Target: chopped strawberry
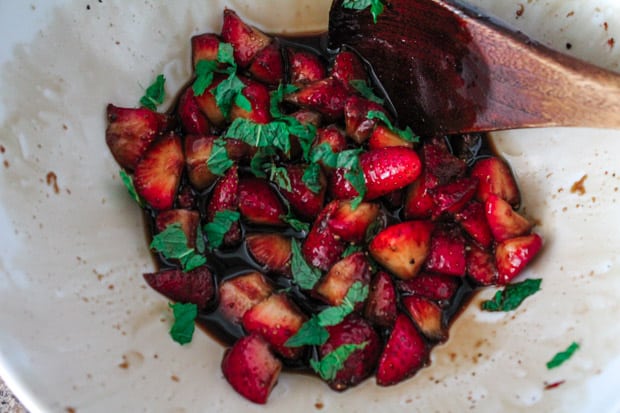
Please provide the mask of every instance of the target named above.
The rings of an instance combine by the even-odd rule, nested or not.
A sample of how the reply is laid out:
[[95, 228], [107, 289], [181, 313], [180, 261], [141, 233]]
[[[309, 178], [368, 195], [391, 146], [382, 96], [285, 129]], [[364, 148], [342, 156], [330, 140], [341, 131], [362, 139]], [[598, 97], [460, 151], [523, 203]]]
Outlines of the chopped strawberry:
[[362, 62], [356, 54], [350, 51], [345, 50], [340, 52], [335, 56], [331, 72], [331, 76], [341, 81], [345, 85], [349, 87], [351, 81], [358, 80], [367, 81], [367, 74], [364, 66]]
[[325, 78], [309, 84], [297, 91], [285, 96], [285, 100], [296, 105], [314, 110], [320, 113], [329, 121], [337, 120], [343, 116], [345, 102], [350, 94], [341, 82], [333, 78]]
[[199, 190], [203, 190], [210, 186], [217, 178], [206, 165], [212, 151], [213, 141], [217, 138], [213, 136], [193, 135], [186, 135], [184, 145], [187, 169], [189, 179], [193, 187]]
[[376, 149], [380, 149], [386, 147], [398, 146], [413, 149], [414, 143], [406, 140], [396, 133], [387, 127], [379, 123], [372, 132], [368, 141], [368, 145], [370, 150]]
[[497, 157], [489, 157], [476, 162], [471, 171], [471, 176], [478, 178], [480, 182], [476, 196], [481, 202], [485, 202], [491, 193], [503, 199], [514, 207], [518, 206], [520, 202], [520, 193], [515, 179], [507, 163]]
[[483, 247], [488, 248], [493, 241], [493, 236], [487, 221], [483, 204], [473, 200], [468, 204], [459, 212], [455, 215], [455, 219], [468, 234]]
[[188, 134], [196, 134], [205, 135], [209, 133], [210, 128], [208, 119], [202, 112], [197, 100], [191, 87], [187, 87], [181, 96], [178, 102], [177, 109], [177, 113], [182, 125], [184, 132]]
[[468, 246], [466, 255], [467, 267], [467, 275], [479, 285], [493, 285], [497, 283], [498, 277], [498, 272], [495, 261], [495, 256], [490, 252], [480, 247], [476, 243], [472, 243]]
[[466, 271], [465, 242], [459, 227], [449, 227], [445, 225], [440, 225], [435, 228], [431, 238], [429, 255], [425, 265], [425, 270], [438, 273], [455, 276], [464, 276]]
[[254, 59], [248, 68], [248, 71], [253, 78], [268, 85], [276, 86], [283, 81], [284, 75], [284, 67], [279, 42], [274, 41], [257, 53]]
[[401, 313], [397, 317], [394, 327], [380, 357], [376, 375], [377, 384], [381, 386], [386, 386], [398, 383], [414, 374], [426, 363], [429, 353], [423, 338], [413, 324], [406, 315]]
[[401, 223], [389, 226], [385, 229], [377, 234], [373, 240], [369, 244], [368, 249], [373, 258], [380, 264], [401, 279], [409, 279], [415, 277], [422, 267], [430, 251], [430, 243], [433, 224], [428, 221], [406, 221]]
[[427, 177], [426, 188], [432, 188], [449, 183], [454, 180], [464, 176], [467, 170], [467, 166], [465, 162], [450, 153], [446, 145], [445, 141], [436, 139], [430, 143], [424, 145], [422, 149], [422, 155], [426, 169]]
[[260, 178], [249, 177], [240, 179], [239, 184], [239, 210], [244, 218], [253, 224], [264, 225], [282, 226], [286, 224], [281, 220], [287, 213], [286, 209], [278, 196], [267, 180]]
[[431, 217], [434, 206], [434, 202], [427, 184], [428, 180], [426, 171], [423, 171], [419, 177], [407, 188], [407, 193], [405, 198], [404, 215], [406, 219], [426, 219]]
[[259, 334], [272, 345], [273, 349], [284, 357], [290, 359], [294, 359], [298, 358], [303, 354], [304, 347], [288, 347], [284, 345], [287, 340], [297, 333], [307, 318], [295, 304], [290, 300], [286, 294], [280, 293], [275, 293], [248, 310], [244, 315], [242, 321], [243, 327], [247, 332]]
[[512, 209], [512, 207], [508, 202], [496, 195], [490, 193], [485, 203], [485, 211], [488, 224], [496, 241], [500, 242], [510, 238], [528, 234], [534, 225], [528, 219]]
[[107, 115], [106, 143], [115, 159], [122, 168], [133, 171], [138, 161], [144, 154], [150, 146], [153, 141], [167, 126], [168, 122], [165, 115], [157, 113], [145, 108], [122, 108], [109, 104], [106, 109]]
[[326, 66], [321, 57], [318, 55], [309, 51], [301, 49], [287, 48], [290, 74], [289, 72], [290, 83], [295, 84], [305, 84], [314, 82], [322, 79], [326, 77]]
[[458, 278], [440, 274], [423, 273], [411, 279], [403, 281], [398, 281], [397, 288], [404, 293], [415, 294], [423, 296], [436, 301], [449, 302], [454, 296], [459, 286]]
[[[347, 143], [346, 136], [343, 130], [335, 124], [331, 124], [326, 127], [317, 129], [317, 138], [314, 146], [317, 147], [322, 144], [325, 143], [329, 145], [333, 153], [337, 153], [342, 151], [347, 148]], [[321, 165], [325, 167], [322, 162], [321, 161]]]
[[343, 364], [342, 368], [338, 371], [334, 379], [328, 382], [329, 386], [334, 390], [341, 391], [358, 384], [371, 375], [375, 370], [381, 351], [381, 343], [378, 334], [368, 321], [356, 315], [350, 315], [337, 325], [328, 327], [329, 337], [327, 341], [319, 347], [319, 356], [322, 358], [343, 345], [350, 344], [358, 344], [366, 343], [365, 348], [356, 350], [352, 353]]
[[542, 239], [537, 233], [513, 238], [500, 242], [496, 247], [495, 254], [498, 273], [498, 283], [504, 285], [508, 283], [518, 275], [524, 268], [538, 253], [543, 245]]
[[323, 209], [327, 184], [324, 174], [320, 171], [318, 180], [320, 185], [320, 190], [316, 193], [311, 190], [302, 179], [306, 170], [307, 166], [302, 164], [296, 164], [285, 167], [292, 187], [290, 191], [284, 188], [280, 188], [280, 192], [289, 203], [295, 212], [304, 218], [311, 219], [316, 217], [320, 212]]
[[334, 234], [338, 236], [343, 240], [347, 242], [360, 243], [364, 241], [368, 228], [377, 218], [380, 212], [380, 208], [379, 204], [367, 202], [360, 203], [357, 208], [353, 209], [350, 201], [338, 201], [337, 207], [329, 219], [328, 224]]
[[253, 334], [241, 338], [229, 349], [224, 354], [221, 367], [224, 377], [239, 394], [251, 401], [258, 404], [265, 404], [273, 388], [276, 385], [283, 363], [272, 354], [268, 343], [260, 335]]
[[156, 210], [162, 210], [171, 209], [174, 203], [175, 197], [180, 181], [185, 161], [184, 160], [181, 139], [176, 135], [171, 133], [154, 142], [137, 164], [134, 173], [134, 184], [137, 192], [150, 206]]
[[156, 273], [146, 273], [143, 275], [145, 280], [152, 288], [165, 296], [172, 301], [184, 303], [193, 303], [201, 310], [205, 309], [215, 299], [215, 288], [213, 276], [206, 266], [202, 266], [185, 273], [179, 269], [173, 269], [163, 270]]
[[414, 295], [402, 297], [402, 302], [403, 306], [421, 332], [428, 338], [432, 340], [443, 340], [447, 337], [447, 333], [443, 325], [442, 316], [442, 310], [439, 305], [425, 297]]
[[[321, 297], [324, 301], [333, 306], [341, 305], [350, 288], [355, 282], [360, 282], [364, 285], [368, 285], [371, 278], [371, 274], [369, 264], [363, 252], [357, 252], [346, 257], [334, 264], [328, 272], [321, 279], [315, 288], [316, 294]], [[361, 308], [364, 304], [360, 303], [357, 306]]]
[[367, 299], [364, 314], [367, 319], [379, 326], [388, 328], [393, 326], [397, 316], [397, 298], [394, 283], [389, 274], [383, 271], [379, 271], [375, 276], [371, 282], [369, 291], [369, 295]]
[[202, 60], [211, 61], [217, 61], [220, 42], [220, 40], [218, 36], [212, 33], [203, 33], [205, 34], [196, 35], [191, 38], [192, 62], [192, 67], [195, 68], [198, 62]]
[[338, 206], [338, 201], [331, 201], [321, 212], [316, 219], [302, 245], [302, 252], [305, 259], [309, 264], [324, 271], [328, 271], [340, 258], [347, 245], [338, 237], [334, 233], [329, 226], [328, 223], [332, 215]]
[[220, 127], [224, 125], [226, 119], [221, 109], [217, 104], [215, 97], [212, 92], [218, 85], [226, 79], [226, 76], [221, 74], [215, 74], [212, 82], [202, 94], [195, 96], [195, 100], [200, 110], [207, 118], [210, 123], [216, 127]]
[[223, 40], [233, 46], [234, 52], [234, 58], [238, 65], [243, 68], [247, 67], [258, 53], [270, 44], [272, 39], [256, 28], [245, 23], [233, 10], [224, 9], [223, 22], [221, 34]]
[[371, 111], [376, 111], [381, 112], [387, 115], [385, 109], [380, 105], [365, 98], [356, 95], [352, 95], [346, 100], [344, 108], [344, 114], [346, 130], [346, 134], [358, 144], [365, 142], [371, 135], [374, 129], [378, 123], [378, 119], [369, 119], [367, 114]]
[[261, 273], [257, 272], [252, 272], [226, 279], [219, 285], [219, 303], [218, 310], [225, 318], [234, 323], [240, 322], [245, 313], [251, 308], [271, 295], [273, 288]]
[[245, 85], [241, 94], [247, 98], [251, 105], [251, 110], [249, 111], [242, 108], [235, 103], [232, 107], [230, 116], [232, 120], [239, 118], [243, 118], [248, 119], [254, 122], [263, 124], [271, 121], [270, 106], [270, 96], [268, 88], [261, 83], [252, 80], [248, 78], [240, 78]]
[[[212, 191], [211, 199], [207, 205], [206, 212], [206, 219], [207, 223], [213, 222], [217, 213], [226, 210], [233, 211], [237, 211], [239, 207], [239, 186], [238, 167], [234, 165], [226, 172], [225, 176], [219, 179]], [[234, 221], [225, 235], [223, 241], [223, 245], [230, 246], [238, 244], [241, 240], [241, 229], [238, 221]]]
[[265, 271], [278, 273], [283, 275], [290, 276], [291, 272], [291, 239], [289, 237], [275, 233], [256, 233], [246, 235], [246, 244], [249, 252], [257, 263], [265, 267]]
[[438, 186], [431, 190], [431, 196], [433, 200], [434, 206], [432, 214], [434, 218], [438, 218], [445, 213], [455, 214], [460, 211], [474, 196], [478, 185], [478, 180], [475, 178], [464, 177], [450, 183]]
[[162, 211], [157, 216], [155, 220], [155, 225], [157, 232], [164, 231], [168, 225], [179, 224], [185, 234], [187, 241], [187, 247], [194, 248], [196, 244], [197, 230], [200, 223], [200, 215], [197, 211], [193, 211], [185, 209], [172, 209], [170, 210]]

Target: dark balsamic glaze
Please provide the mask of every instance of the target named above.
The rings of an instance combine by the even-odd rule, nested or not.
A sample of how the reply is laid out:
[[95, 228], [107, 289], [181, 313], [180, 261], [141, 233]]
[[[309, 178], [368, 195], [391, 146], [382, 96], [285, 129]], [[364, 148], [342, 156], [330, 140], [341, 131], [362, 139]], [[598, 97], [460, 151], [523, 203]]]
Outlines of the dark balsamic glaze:
[[[327, 306], [298, 288], [289, 278], [269, 272], [252, 258], [245, 243], [245, 235], [249, 233], [265, 232], [270, 233], [276, 232], [302, 240], [307, 234], [288, 228], [250, 225], [242, 220], [240, 224], [243, 240], [238, 247], [213, 250], [206, 249], [207, 266], [214, 276], [216, 295], [219, 290], [218, 285], [228, 279], [254, 271], [262, 272], [277, 290], [285, 290], [305, 314], [317, 313]], [[199, 313], [196, 323], [211, 337], [225, 346], [230, 346], [240, 337], [244, 335], [243, 328], [238, 324], [229, 322], [217, 309], [218, 296], [212, 305]], [[495, 154], [486, 134], [466, 134], [443, 137], [454, 155], [462, 159], [470, 166], [477, 160]], [[339, 51], [327, 48], [327, 34], [313, 36], [289, 38], [275, 37], [282, 47], [283, 61], [288, 65], [287, 48], [302, 48], [313, 52], [323, 57], [328, 64]], [[459, 278], [460, 285], [453, 299], [448, 303], [442, 303], [444, 316], [443, 323], [447, 329], [467, 304], [477, 288], [465, 277]], [[209, 196], [214, 185], [202, 191], [197, 191], [192, 188], [184, 172], [179, 191], [189, 191], [190, 205], [177, 199], [174, 208], [188, 208], [198, 210], [204, 223]], [[369, 77], [377, 94], [385, 100], [385, 106], [404, 127], [407, 123], [405, 119], [399, 119], [390, 99], [367, 60], [358, 54], [366, 66]], [[402, 221], [402, 206], [394, 206], [384, 199], [380, 199], [382, 228]], [[297, 361], [283, 360], [287, 369], [302, 372], [309, 372], [309, 359], [317, 357], [317, 348], [309, 348], [306, 355]], [[156, 212], [148, 208], [145, 210], [147, 238], [150, 243], [155, 230], [155, 223]], [[154, 258], [159, 270], [178, 267], [177, 263], [168, 260], [160, 254], [154, 254]], [[180, 95], [194, 80], [190, 79], [180, 91], [168, 113], [174, 120]], [[239, 169], [241, 177], [250, 175], [249, 168], [240, 165]], [[384, 341], [388, 339], [390, 330], [378, 330]], [[173, 128], [182, 136], [180, 122], [176, 121]], [[428, 347], [432, 347], [438, 343], [427, 340]], [[215, 135], [222, 131], [213, 130]], [[326, 199], [326, 204], [331, 200]], [[344, 46], [348, 50], [355, 51]]]

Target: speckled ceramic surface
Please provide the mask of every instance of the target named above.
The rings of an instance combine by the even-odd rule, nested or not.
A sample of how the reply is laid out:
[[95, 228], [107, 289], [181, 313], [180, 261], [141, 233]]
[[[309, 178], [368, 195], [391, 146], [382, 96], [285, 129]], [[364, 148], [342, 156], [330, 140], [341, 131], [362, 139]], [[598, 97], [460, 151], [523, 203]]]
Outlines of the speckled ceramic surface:
[[[180, 347], [167, 336], [171, 316], [164, 299], [146, 287], [140, 274], [153, 268], [146, 244], [140, 211], [132, 203], [118, 179], [118, 169], [104, 142], [104, 107], [108, 102], [133, 106], [154, 74], [165, 72], [171, 95], [189, 74], [189, 37], [198, 32], [220, 30], [221, 11], [226, 4], [250, 21], [270, 30], [319, 30], [325, 26], [329, 1], [251, 0], [153, 2], [149, 1], [5, 1], [0, 7], [0, 374], [31, 412], [48, 411], [276, 412], [305, 411], [395, 411], [460, 412], [465, 411], [620, 412], [620, 246], [620, 162], [620, 131], [571, 129], [512, 131], [493, 135], [499, 151], [511, 162], [522, 188], [526, 213], [537, 221], [546, 242], [543, 254], [524, 276], [543, 277], [543, 290], [528, 300], [526, 306], [508, 314], [482, 314], [476, 305], [495, 291], [484, 291], [452, 327], [450, 341], [434, 350], [431, 365], [412, 379], [390, 388], [378, 388], [372, 379], [340, 395], [311, 377], [283, 374], [266, 407], [249, 404], [226, 385], [219, 368], [223, 348], [199, 331], [189, 346]], [[617, 71], [620, 60], [620, 3], [614, 0], [477, 0], [472, 2], [547, 44]], [[582, 346], [573, 358], [559, 368], [548, 371], [544, 363], [575, 340]], [[545, 385], [564, 383], [546, 391]]]

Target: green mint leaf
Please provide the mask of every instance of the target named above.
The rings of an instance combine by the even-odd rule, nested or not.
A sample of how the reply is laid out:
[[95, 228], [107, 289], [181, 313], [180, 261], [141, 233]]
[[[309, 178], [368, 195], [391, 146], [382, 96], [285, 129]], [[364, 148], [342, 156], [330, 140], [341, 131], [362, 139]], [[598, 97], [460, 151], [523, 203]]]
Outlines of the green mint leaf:
[[331, 168], [337, 168], [338, 155], [333, 152], [331, 146], [327, 143], [323, 143], [312, 149], [310, 156], [310, 161], [313, 163], [323, 162], [324, 165]]
[[411, 129], [411, 128], [407, 126], [406, 129], [399, 129], [395, 127], [384, 112], [378, 111], [369, 111], [366, 117], [369, 119], [377, 119], [381, 121], [393, 132], [400, 136], [404, 141], [415, 143], [419, 141], [419, 136], [415, 135]]
[[205, 60], [201, 60], [197, 62], [195, 69], [195, 73], [196, 77], [192, 87], [195, 96], [201, 96], [210, 85], [212, 84], [214, 76], [214, 72], [217, 70], [218, 64], [216, 61]]
[[317, 317], [314, 314], [310, 319], [303, 324], [296, 334], [292, 336], [283, 344], [288, 347], [300, 347], [306, 345], [321, 345], [325, 343], [329, 337], [329, 333], [324, 327], [320, 325]]
[[310, 229], [310, 224], [302, 221], [298, 219], [289, 211], [287, 215], [279, 217], [283, 220], [283, 221], [290, 225], [295, 231], [301, 232], [305, 232], [307, 233]]
[[372, 89], [365, 80], [359, 79], [353, 79], [348, 83], [364, 97], [369, 100], [382, 105], [384, 104], [384, 99], [380, 98], [376, 95]]
[[186, 344], [192, 341], [193, 335], [195, 328], [195, 322], [198, 312], [196, 304], [190, 303], [175, 303], [168, 306], [173, 310], [174, 322], [169, 332], [170, 335], [174, 341], [182, 345]]
[[488, 311], [510, 311], [515, 309], [529, 296], [539, 291], [542, 280], [540, 279], [527, 279], [521, 282], [507, 285], [503, 290], [497, 292], [492, 300], [487, 300], [482, 303], [482, 309]]
[[299, 88], [291, 84], [283, 84], [281, 83], [276, 90], [272, 91], [270, 95], [270, 112], [273, 118], [277, 119], [281, 118], [285, 116], [280, 109], [280, 103], [284, 100], [284, 96], [288, 94], [296, 92]]
[[206, 263], [206, 258], [198, 253], [192, 248], [188, 247], [188, 240], [179, 223], [168, 224], [164, 230], [154, 236], [149, 248], [161, 253], [166, 259], [178, 259], [182, 265], [183, 271], [190, 271]]
[[229, 210], [221, 210], [216, 213], [212, 222], [208, 223], [203, 227], [210, 245], [214, 248], [219, 248], [223, 242], [225, 234], [229, 231], [232, 224], [240, 219], [240, 212]]
[[281, 118], [287, 125], [289, 135], [293, 135], [297, 137], [302, 151], [302, 157], [305, 161], [309, 161], [309, 155], [314, 141], [317, 135], [317, 130], [315, 126], [311, 124], [303, 124], [293, 117], [289, 116]]
[[221, 63], [229, 64], [231, 66], [236, 70], [236, 63], [234, 59], [234, 50], [232, 45], [228, 43], [220, 42], [219, 47], [218, 45], [217, 61]]
[[339, 306], [329, 307], [318, 314], [319, 324], [324, 327], [336, 325], [343, 321], [346, 316], [353, 312], [356, 304], [365, 301], [369, 292], [369, 287], [358, 281], [357, 280], [349, 289], [343, 301]]
[[272, 163], [270, 167], [270, 175], [269, 179], [282, 189], [288, 192], [292, 192], [292, 186], [291, 181], [286, 168], [284, 167], [278, 166]]
[[196, 234], [196, 249], [200, 254], [204, 254], [206, 248], [202, 229], [200, 225], [197, 225]]
[[373, 18], [373, 21], [376, 25], [377, 21], [377, 18], [383, 13], [384, 9], [384, 3], [380, 0], [344, 0], [342, 6], [346, 8], [357, 10], [363, 10], [370, 7], [370, 11]]
[[348, 257], [348, 256], [360, 251], [363, 251], [363, 247], [360, 245], [353, 244], [349, 244], [345, 250], [342, 254], [341, 257], [344, 258]]
[[356, 351], [364, 348], [369, 342], [364, 342], [359, 344], [344, 344], [329, 353], [319, 361], [313, 360], [315, 359], [310, 360], [310, 364], [313, 369], [323, 380], [330, 381], [334, 379], [339, 371], [343, 368], [344, 364], [351, 355]]
[[138, 194], [135, 188], [132, 177], [125, 172], [124, 170], [120, 170], [119, 173], [122, 181], [131, 197], [137, 202], [140, 207], [144, 207], [144, 202]]
[[299, 243], [300, 242], [293, 238], [292, 243], [292, 253], [291, 266], [294, 282], [303, 289], [307, 290], [311, 290], [321, 277], [321, 273], [319, 269], [311, 266], [306, 262], [302, 254]]
[[[232, 106], [236, 101], [237, 96], [242, 93], [245, 84], [236, 76], [235, 72], [233, 72], [215, 87], [211, 91], [216, 100], [216, 104], [221, 111], [224, 117], [228, 118]], [[251, 111], [251, 104], [250, 109]]]
[[160, 74], [152, 84], [146, 89], [145, 94], [141, 97], [140, 102], [142, 106], [155, 111], [157, 110], [157, 106], [162, 104], [164, 100], [165, 96], [165, 89], [164, 91], [165, 80], [166, 80], [163, 74]]
[[302, 177], [302, 181], [306, 186], [311, 191], [316, 194], [317, 194], [321, 191], [322, 187], [320, 180], [320, 176], [321, 168], [319, 164], [314, 163], [307, 166]]
[[574, 342], [569, 345], [567, 349], [554, 355], [554, 356], [550, 361], [546, 363], [547, 368], [552, 369], [558, 367], [573, 356], [573, 355], [580, 347], [578, 343]]
[[247, 119], [241, 118], [237, 118], [232, 123], [226, 132], [224, 137], [238, 139], [254, 147], [258, 148], [271, 146], [287, 154], [290, 150], [290, 142], [289, 135], [286, 124], [282, 122], [272, 122], [265, 124], [259, 124]]
[[275, 150], [271, 147], [263, 147], [258, 149], [252, 158], [250, 164], [251, 172], [257, 177], [263, 178], [267, 178], [266, 170], [268, 170], [273, 163], [273, 158], [276, 154]]
[[242, 93], [238, 93], [235, 97], [234, 102], [239, 107], [247, 112], [251, 112], [252, 111], [252, 107], [251, 103], [248, 98], [243, 95]]
[[207, 165], [210, 171], [214, 174], [219, 176], [223, 176], [228, 169], [234, 165], [234, 162], [228, 157], [228, 153], [226, 147], [226, 141], [222, 138], [214, 140], [212, 148], [211, 153], [207, 161]]

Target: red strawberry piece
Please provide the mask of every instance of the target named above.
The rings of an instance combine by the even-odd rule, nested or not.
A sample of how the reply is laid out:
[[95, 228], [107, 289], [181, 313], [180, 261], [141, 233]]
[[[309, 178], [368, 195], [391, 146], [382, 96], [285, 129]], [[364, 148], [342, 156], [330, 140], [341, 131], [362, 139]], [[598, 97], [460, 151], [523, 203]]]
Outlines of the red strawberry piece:
[[514, 207], [518, 206], [520, 202], [520, 193], [515, 179], [507, 163], [501, 159], [496, 157], [491, 157], [477, 161], [473, 167], [470, 175], [478, 178], [480, 182], [476, 196], [478, 200], [485, 202], [492, 193], [503, 199]]
[[538, 234], [532, 233], [532, 234], [513, 238], [500, 242], [496, 247], [495, 254], [498, 273], [498, 283], [504, 285], [508, 283], [518, 275], [531, 260], [535, 257], [542, 247], [542, 239]]
[[356, 54], [350, 51], [345, 50], [340, 52], [335, 56], [333, 66], [331, 70], [331, 76], [341, 81], [345, 85], [349, 85], [350, 81], [355, 80], [360, 80], [367, 81], [367, 74], [364, 66], [362, 62]]
[[160, 211], [155, 220], [155, 226], [158, 233], [165, 230], [167, 226], [174, 224], [179, 224], [185, 235], [188, 242], [187, 243], [188, 247], [194, 248], [196, 244], [197, 229], [200, 222], [200, 214], [196, 211], [192, 211], [185, 209], [173, 209], [161, 212]]
[[265, 225], [281, 226], [285, 225], [281, 217], [287, 214], [286, 208], [276, 193], [267, 180], [260, 178], [249, 177], [251, 178], [244, 178], [239, 181], [239, 210], [242, 216], [250, 222], [254, 224]]
[[282, 367], [282, 362], [273, 355], [267, 342], [261, 337], [255, 334], [240, 338], [236, 341], [232, 348], [228, 349], [224, 355], [221, 367], [225, 378], [238, 393], [247, 399], [258, 404], [265, 404], [273, 388], [276, 384]]
[[383, 125], [377, 125], [370, 136], [368, 143], [369, 149], [380, 149], [385, 147], [398, 146], [405, 147], [413, 149], [414, 143], [406, 140], [396, 133], [391, 130], [387, 127]]
[[236, 104], [233, 104], [231, 111], [231, 120], [238, 118], [243, 118], [248, 119], [254, 122], [263, 124], [271, 121], [270, 106], [270, 96], [268, 88], [263, 84], [247, 78], [240, 78], [245, 85], [242, 91], [242, 95], [248, 99], [251, 105], [251, 110], [247, 111]]
[[416, 373], [427, 361], [429, 352], [421, 335], [406, 315], [401, 313], [397, 317], [394, 327], [380, 357], [376, 374], [376, 380], [378, 385], [385, 386], [396, 384]]
[[218, 36], [212, 33], [205, 33], [191, 37], [192, 63], [192, 67], [196, 67], [197, 63], [202, 60], [211, 61], [217, 60], [220, 42], [220, 40]]
[[358, 205], [356, 209], [353, 209], [350, 201], [339, 201], [337, 209], [334, 212], [328, 222], [332, 232], [338, 236], [343, 240], [347, 242], [360, 243], [364, 241], [368, 227], [378, 218], [380, 211], [380, 206], [375, 203], [363, 202]]
[[[217, 183], [213, 189], [211, 197], [206, 209], [206, 219], [207, 223], [213, 222], [217, 213], [225, 210], [238, 211], [240, 197], [239, 186], [238, 167], [234, 164]], [[230, 246], [238, 244], [241, 240], [241, 229], [238, 221], [232, 223], [223, 240], [224, 246]]]
[[472, 201], [459, 212], [455, 215], [455, 219], [470, 236], [483, 247], [489, 247], [493, 241], [493, 236], [487, 221], [483, 204], [476, 201]]
[[[405, 187], [417, 179], [421, 172], [421, 161], [415, 151], [404, 147], [390, 147], [381, 149], [368, 151], [360, 155], [359, 162], [364, 175], [366, 190], [364, 200], [369, 201]], [[337, 199], [349, 199], [356, 196], [357, 192], [346, 178], [344, 169], [340, 168], [335, 171], [330, 180], [330, 191]]]
[[333, 78], [326, 78], [309, 84], [297, 91], [285, 96], [285, 100], [296, 105], [306, 108], [314, 110], [320, 113], [329, 121], [337, 120], [343, 117], [345, 102], [350, 94], [341, 82]]
[[467, 170], [466, 163], [449, 152], [445, 142], [442, 140], [437, 139], [429, 143], [424, 145], [422, 149], [422, 155], [427, 175], [427, 179], [426, 184], [427, 188], [433, 188], [437, 186], [446, 184], [464, 176]]
[[224, 9], [223, 22], [221, 34], [223, 40], [233, 46], [234, 52], [234, 58], [238, 65], [243, 68], [247, 67], [258, 53], [270, 44], [272, 39], [256, 28], [245, 23], [233, 10]]
[[184, 159], [181, 140], [177, 135], [171, 133], [154, 142], [137, 164], [134, 173], [134, 183], [137, 193], [152, 207], [156, 210], [162, 210], [171, 209], [174, 203], [176, 193], [180, 182], [181, 176], [185, 162]]
[[214, 74], [213, 81], [202, 94], [195, 96], [195, 100], [200, 110], [207, 118], [210, 123], [216, 127], [220, 127], [224, 125], [226, 119], [222, 111], [217, 104], [215, 97], [212, 92], [220, 83], [226, 79], [226, 76], [221, 74]]
[[419, 296], [413, 295], [403, 297], [402, 302], [403, 306], [420, 331], [428, 338], [432, 340], [443, 340], [447, 338], [447, 332], [443, 325], [442, 316], [442, 309], [438, 304], [426, 298]]
[[464, 276], [466, 271], [465, 242], [458, 227], [437, 226], [433, 233], [431, 239], [429, 255], [425, 265], [426, 270], [432, 272], [455, 276]]
[[109, 104], [107, 107], [107, 117], [106, 142], [114, 158], [121, 167], [130, 171], [134, 170], [138, 160], [142, 157], [153, 141], [167, 126], [168, 121], [165, 115], [157, 113], [145, 108], [122, 108]]
[[192, 135], [186, 135], [184, 145], [187, 169], [189, 179], [193, 187], [199, 190], [203, 190], [210, 186], [218, 178], [208, 168], [207, 163], [212, 151], [213, 142], [215, 138], [214, 136]]
[[254, 59], [247, 70], [253, 78], [267, 85], [277, 85], [283, 81], [284, 75], [284, 67], [279, 43], [274, 41], [257, 53]]
[[466, 255], [467, 267], [467, 273], [470, 278], [474, 280], [477, 284], [486, 286], [489, 285], [496, 285], [498, 278], [498, 272], [495, 261], [495, 256], [490, 252], [480, 247], [476, 243], [472, 243], [468, 246]]
[[291, 184], [291, 192], [284, 188], [280, 188], [280, 192], [289, 203], [296, 213], [305, 218], [311, 219], [315, 217], [319, 214], [323, 207], [327, 185], [326, 179], [321, 170], [319, 180], [321, 187], [318, 193], [313, 192], [303, 181], [303, 176], [307, 167], [306, 165], [298, 164], [286, 166], [286, 170]]
[[382, 231], [378, 233], [369, 245], [368, 249], [373, 258], [380, 264], [401, 279], [409, 279], [415, 277], [421, 269], [430, 251], [431, 234], [433, 229], [433, 224], [428, 221], [406, 221], [401, 223], [389, 226]]
[[[342, 259], [332, 266], [328, 273], [323, 276], [315, 288], [316, 294], [321, 297], [324, 301], [333, 306], [337, 306], [341, 304], [350, 288], [355, 282], [360, 282], [365, 285], [370, 284], [371, 274], [369, 264], [363, 252], [356, 252]], [[363, 303], [358, 303], [358, 307], [362, 307]]]
[[296, 359], [302, 355], [304, 348], [299, 346], [294, 348], [285, 346], [284, 343], [291, 337], [296, 334], [307, 319], [307, 318], [295, 304], [290, 300], [286, 294], [275, 293], [248, 310], [244, 315], [242, 321], [242, 325], [247, 332], [259, 334], [272, 345], [273, 349], [284, 357], [291, 359]]
[[307, 236], [302, 245], [302, 253], [306, 261], [311, 265], [324, 271], [328, 271], [340, 258], [346, 247], [346, 243], [336, 236], [329, 226], [328, 223], [332, 215], [338, 206], [338, 201], [331, 201], [321, 212], [313, 224], [310, 231]]
[[152, 288], [165, 296], [172, 301], [184, 303], [192, 303], [196, 305], [199, 310], [205, 309], [212, 301], [215, 297], [215, 289], [213, 276], [206, 266], [202, 266], [185, 273], [179, 269], [171, 269], [160, 271], [156, 273], [146, 273], [143, 275], [145, 280]]
[[329, 337], [327, 341], [319, 347], [319, 356], [322, 358], [343, 345], [350, 344], [358, 344], [366, 343], [365, 348], [356, 350], [352, 353], [343, 364], [342, 368], [338, 371], [334, 379], [328, 382], [329, 386], [334, 390], [341, 391], [358, 384], [370, 376], [375, 370], [381, 351], [381, 345], [379, 337], [377, 333], [370, 323], [364, 319], [356, 315], [350, 315], [337, 325], [328, 327]]
[[423, 273], [411, 279], [403, 281], [398, 281], [397, 285], [397, 289], [404, 293], [420, 295], [436, 301], [448, 302], [452, 299], [459, 286], [458, 278], [440, 274]]
[[219, 285], [219, 301], [218, 310], [225, 318], [234, 323], [240, 322], [245, 313], [260, 302], [264, 300], [272, 294], [273, 288], [267, 281], [263, 275], [258, 272], [252, 272], [226, 279]]
[[434, 204], [432, 216], [438, 218], [445, 213], [455, 214], [461, 210], [474, 196], [478, 185], [478, 179], [466, 177], [434, 188], [431, 192]]
[[291, 274], [290, 263], [291, 265], [291, 238], [275, 233], [256, 233], [246, 235], [246, 244], [249, 252], [257, 263], [265, 267], [265, 271], [272, 272], [288, 276]]
[[321, 57], [315, 53], [301, 49], [287, 48], [288, 55], [290, 76], [290, 83], [297, 84], [302, 84], [311, 83], [322, 79], [326, 77], [326, 66]]
[[[288, 115], [294, 118], [298, 121], [303, 125], [311, 125], [317, 129], [320, 125], [322, 120], [321, 115], [317, 112], [311, 110], [305, 109], [300, 109]], [[288, 160], [292, 160], [299, 159], [302, 153], [302, 149], [299, 137], [293, 134], [289, 134], [291, 148], [289, 153], [283, 154], [284, 158]]]
[[426, 171], [423, 171], [421, 175], [407, 188], [407, 193], [405, 198], [404, 215], [406, 219], [425, 219], [431, 217], [434, 206], [434, 202], [427, 184], [428, 180]]
[[326, 142], [330, 147], [333, 153], [337, 153], [342, 151], [347, 148], [347, 142], [345, 132], [336, 125], [332, 124], [325, 127], [317, 130], [317, 138], [314, 146], [318, 146]]
[[178, 102], [177, 113], [183, 127], [183, 131], [187, 134], [198, 134], [205, 135], [209, 133], [209, 122], [207, 118], [201, 110], [195, 96], [192, 88], [188, 86], [181, 96]]
[[507, 239], [523, 235], [529, 233], [533, 225], [529, 220], [512, 209], [512, 207], [508, 202], [494, 194], [490, 194], [485, 203], [485, 211], [488, 224], [496, 241], [500, 242]]
[[371, 282], [369, 291], [369, 295], [367, 299], [364, 314], [367, 319], [379, 326], [384, 327], [393, 327], [397, 314], [397, 308], [396, 304], [397, 298], [394, 283], [389, 274], [383, 271], [379, 271], [375, 276]]
[[346, 134], [356, 142], [360, 144], [366, 141], [371, 135], [374, 129], [378, 123], [378, 119], [369, 119], [368, 116], [369, 111], [376, 111], [381, 112], [387, 115], [383, 107], [376, 103], [356, 95], [352, 95], [345, 101], [344, 111]]

